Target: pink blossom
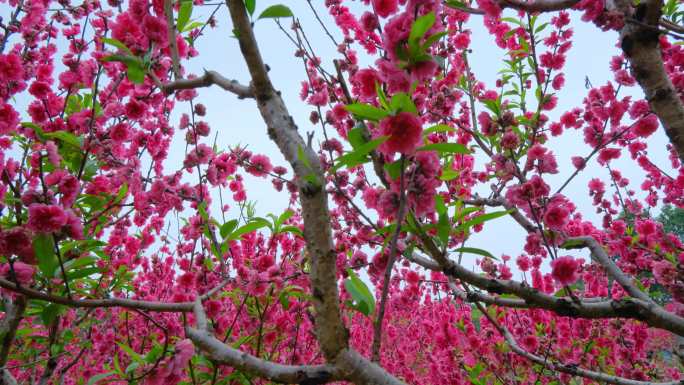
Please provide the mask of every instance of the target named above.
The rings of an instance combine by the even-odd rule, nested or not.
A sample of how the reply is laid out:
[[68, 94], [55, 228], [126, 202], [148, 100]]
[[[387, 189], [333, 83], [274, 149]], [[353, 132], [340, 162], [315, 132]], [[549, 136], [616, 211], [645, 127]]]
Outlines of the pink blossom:
[[380, 123], [380, 131], [381, 135], [390, 137], [377, 148], [386, 155], [392, 155], [397, 152], [404, 154], [412, 154], [421, 143], [422, 131], [422, 124], [417, 116], [407, 112], [400, 112], [398, 114], [384, 118]]
[[552, 271], [551, 274], [554, 280], [563, 286], [571, 285], [573, 283], [579, 278], [579, 271], [581, 264], [579, 261], [570, 256], [563, 256], [557, 258], [551, 262]]
[[372, 69], [360, 69], [354, 76], [352, 80], [353, 84], [358, 88], [358, 91], [363, 98], [370, 99], [376, 97], [376, 83], [379, 82], [379, 79], [376, 71]]
[[658, 120], [655, 114], [651, 114], [641, 119], [637, 122], [633, 128], [634, 133], [639, 136], [645, 138], [653, 134], [658, 128]]
[[26, 286], [30, 285], [33, 281], [33, 276], [35, 271], [33, 266], [27, 264], [22, 262], [17, 261], [13, 263], [13, 265], [11, 270], [9, 263], [5, 263], [0, 266], [0, 273], [5, 279], [12, 280], [12, 271], [13, 268], [15, 280], [20, 284]]
[[398, 8], [398, 0], [372, 0], [373, 9], [375, 10], [376, 14], [381, 17], [385, 18], [392, 14], [396, 12]]
[[544, 215], [544, 221], [547, 226], [552, 229], [556, 230], [560, 230], [568, 223], [568, 219], [569, 213], [565, 208], [560, 205], [553, 205], [547, 209]]
[[250, 159], [250, 164], [246, 170], [251, 174], [257, 176], [264, 176], [272, 171], [273, 167], [268, 157], [264, 155], [252, 155]]
[[51, 233], [60, 231], [63, 226], [66, 225], [68, 218], [64, 210], [60, 206], [36, 203], [29, 205], [29, 217], [27, 225], [33, 231], [41, 233]]
[[11, 229], [0, 231], [0, 255], [9, 256], [15, 255], [21, 259], [22, 261], [33, 265], [36, 261], [30, 232], [24, 227], [15, 227]]

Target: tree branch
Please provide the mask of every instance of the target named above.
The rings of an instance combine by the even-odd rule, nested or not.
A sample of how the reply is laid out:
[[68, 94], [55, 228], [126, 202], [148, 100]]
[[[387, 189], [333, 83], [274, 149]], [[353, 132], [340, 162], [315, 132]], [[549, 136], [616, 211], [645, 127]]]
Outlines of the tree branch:
[[197, 88], [208, 87], [212, 85], [216, 85], [229, 92], [236, 94], [241, 99], [250, 98], [254, 97], [251, 87], [242, 85], [235, 80], [227, 79], [215, 71], [205, 71], [203, 76], [190, 79], [181, 79], [162, 85], [162, 91], [168, 94], [172, 93], [178, 90], [193, 89]]
[[546, 294], [521, 282], [491, 278], [473, 272], [459, 265], [448, 259], [442, 265], [415, 254], [411, 257], [411, 261], [429, 269], [441, 271], [448, 276], [495, 294], [514, 294], [521, 299], [500, 298], [481, 293], [471, 292], [461, 299], [471, 302], [481, 301], [490, 304], [519, 308], [538, 308], [552, 311], [561, 316], [592, 319], [615, 318], [623, 318], [643, 321], [650, 326], [667, 330], [679, 335], [684, 335], [684, 319], [667, 311], [653, 303], [637, 298], [626, 298], [618, 300], [598, 300], [586, 299], [578, 301], [565, 297], [558, 297]]
[[166, 17], [169, 45], [171, 55], [172, 63], [172, 70], [174, 75], [174, 79], [177, 80], [181, 77], [180, 68], [180, 60], [176, 38], [176, 27], [174, 23], [173, 12], [173, 0], [164, 0], [164, 12]]
[[306, 246], [312, 263], [310, 277], [313, 293], [313, 301], [316, 312], [316, 320], [315, 325], [317, 337], [326, 358], [330, 361], [335, 359], [339, 352], [348, 347], [348, 332], [343, 323], [340, 315], [336, 268], [336, 254], [333, 246], [327, 195], [323, 186], [325, 180], [318, 156], [304, 141], [297, 131], [297, 127], [278, 92], [273, 87], [259, 51], [249, 18], [242, 0], [226, 0], [238, 39], [241, 51], [251, 75], [254, 94], [262, 117], [268, 128], [269, 135], [291, 165], [299, 181], [299, 195], [302, 208]]
[[[0, 287], [22, 295], [28, 298], [42, 300], [67, 306], [77, 308], [103, 308], [118, 307], [159, 312], [189, 312], [193, 311], [194, 302], [185, 302], [171, 303], [155, 301], [137, 300], [122, 298], [94, 299], [73, 299], [49, 294], [23, 286], [18, 286], [14, 283], [0, 277]], [[203, 300], [208, 298], [229, 283], [232, 279], [226, 279], [223, 282], [200, 297]]]
[[476, 303], [477, 307], [500, 333], [514, 352], [519, 355], [550, 370], [569, 374], [611, 384], [620, 385], [684, 385], [684, 380], [677, 380], [665, 382], [657, 382], [633, 380], [581, 368], [575, 365], [564, 364], [551, 362], [546, 358], [537, 355], [527, 351], [519, 346], [512, 334], [503, 326], [480, 304]]
[[273, 382], [289, 384], [309, 383], [322, 384], [341, 379], [341, 372], [333, 365], [283, 365], [264, 360], [228, 346], [212, 336], [208, 332], [186, 327], [186, 335], [216, 363], [233, 367], [241, 371], [261, 377]]
[[209, 330], [206, 314], [200, 300], [196, 300], [193, 308], [197, 329], [186, 327], [186, 334], [199, 348], [208, 354], [212, 361], [219, 364], [228, 365], [241, 371], [261, 377], [273, 382], [290, 384], [294, 383], [315, 384], [322, 384], [341, 379], [341, 372], [333, 365], [284, 365], [271, 362], [230, 347], [214, 337]]
[[16, 385], [17, 381], [5, 366], [7, 362], [12, 345], [13, 345], [17, 330], [23, 316], [26, 306], [26, 298], [18, 295], [14, 301], [8, 298], [4, 298], [5, 315], [0, 326], [0, 341], [1, 345], [0, 356], [0, 385]]
[[536, 0], [528, 2], [519, 0], [499, 0], [498, 4], [502, 7], [512, 8], [517, 10], [521, 10], [529, 12], [550, 12], [563, 10], [573, 8], [580, 0]]
[[613, 2], [614, 7], [624, 14], [625, 19], [634, 19], [639, 23], [625, 23], [620, 33], [621, 47], [631, 65], [632, 73], [643, 90], [646, 98], [652, 111], [658, 116], [670, 141], [678, 153], [680, 160], [684, 160], [684, 105], [671, 80], [664, 66], [659, 40], [658, 26], [661, 20], [663, 0], [648, 0], [640, 3], [634, 11], [629, 3], [620, 0]]

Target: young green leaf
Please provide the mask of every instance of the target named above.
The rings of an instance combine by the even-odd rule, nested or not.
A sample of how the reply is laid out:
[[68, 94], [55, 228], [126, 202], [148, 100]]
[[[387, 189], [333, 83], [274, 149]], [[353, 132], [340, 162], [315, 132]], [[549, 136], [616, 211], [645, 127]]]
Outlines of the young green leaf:
[[436, 20], [435, 12], [431, 12], [416, 19], [411, 28], [409, 35], [408, 41], [409, 49], [411, 56], [416, 56], [419, 52], [420, 46], [419, 44], [420, 40], [434, 24]]
[[177, 28], [179, 31], [183, 31], [191, 17], [192, 13], [193, 5], [193, 0], [181, 0], [177, 21]]
[[424, 135], [428, 135], [432, 133], [454, 132], [456, 131], [455, 129], [447, 125], [443, 124], [439, 124], [430, 127], [424, 130], [423, 133]]
[[258, 218], [244, 225], [233, 232], [225, 239], [231, 240], [235, 240], [240, 239], [242, 235], [250, 232], [255, 231], [261, 228], [266, 227], [270, 224], [268, 221], [262, 218]]
[[33, 240], [33, 245], [35, 254], [38, 261], [38, 266], [40, 270], [46, 278], [52, 278], [55, 270], [59, 263], [55, 254], [54, 244], [53, 239], [51, 234], [38, 234]]
[[390, 109], [397, 112], [409, 112], [418, 115], [418, 110], [410, 96], [407, 93], [400, 92], [393, 95], [390, 102]]
[[509, 214], [512, 210], [503, 210], [505, 211], [500, 211], [484, 214], [471, 219], [460, 225], [455, 228], [454, 231], [455, 233], [466, 231], [472, 227], [483, 223], [487, 221], [495, 219]]
[[250, 16], [252, 16], [255, 10], [256, 2], [256, 0], [244, 0], [245, 6]]
[[113, 371], [109, 372], [101, 373], [93, 376], [88, 379], [87, 385], [95, 385], [99, 383], [99, 382], [106, 383], [104, 382], [106, 381], [101, 381], [109, 377], [117, 373]]
[[291, 10], [286, 6], [281, 4], [277, 4], [269, 7], [262, 12], [257, 19], [271, 18], [292, 17], [294, 16]]
[[442, 142], [438, 143], [434, 143], [423, 146], [417, 149], [420, 151], [436, 151], [443, 154], [445, 153], [460, 154], [467, 154], [470, 152], [465, 145], [458, 143], [449, 143]]
[[370, 141], [360, 146], [354, 150], [338, 158], [338, 162], [331, 168], [331, 172], [335, 172], [342, 167], [345, 166], [350, 168], [366, 162], [368, 158], [368, 154], [376, 148], [381, 144], [389, 138], [387, 136], [383, 136]]
[[384, 164], [384, 168], [387, 172], [392, 180], [395, 180], [399, 178], [401, 174], [402, 168], [402, 163], [401, 159], [398, 160], [390, 163], [386, 163]]
[[230, 220], [223, 224], [220, 228], [220, 234], [222, 238], [226, 238], [237, 226], [238, 224], [238, 220], [234, 219]]
[[134, 56], [131, 50], [122, 42], [116, 39], [112, 38], [101, 37], [101, 41], [105, 44], [107, 44], [115, 47], [123, 51], [129, 55]]
[[357, 148], [365, 143], [366, 143], [363, 132], [363, 127], [355, 127], [348, 132], [347, 138], [349, 142], [352, 146], [353, 148]]
[[497, 260], [499, 260], [487, 251], [482, 249], [470, 247], [462, 247], [454, 250], [454, 252], [459, 253], [466, 253], [479, 255]]
[[352, 307], [356, 310], [369, 317], [374, 312], [375, 306], [375, 300], [372, 294], [366, 285], [351, 269], [346, 269], [349, 276], [344, 282], [345, 288], [349, 293], [353, 300]]
[[358, 103], [353, 103], [345, 106], [346, 109], [357, 117], [363, 119], [374, 121], [378, 121], [388, 116], [390, 112], [378, 108], [368, 104]]

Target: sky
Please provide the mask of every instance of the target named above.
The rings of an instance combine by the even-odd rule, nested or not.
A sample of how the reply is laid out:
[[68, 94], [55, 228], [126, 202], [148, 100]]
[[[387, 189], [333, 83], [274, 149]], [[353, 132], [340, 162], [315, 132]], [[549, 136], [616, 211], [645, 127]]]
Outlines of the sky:
[[[211, 139], [217, 133], [217, 146], [222, 149], [241, 144], [253, 152], [269, 155], [275, 165], [287, 165], [277, 148], [268, 138], [264, 124], [253, 100], [241, 100], [217, 87], [199, 89], [198, 101], [207, 107], [206, 120], [212, 128]], [[601, 31], [593, 25], [579, 21], [579, 14], [573, 11], [574, 44], [568, 55], [565, 71], [566, 85], [557, 95], [559, 99], [557, 111], [550, 114], [552, 119], [557, 118], [559, 113], [581, 105], [586, 92], [585, 78], [589, 78], [593, 85], [601, 85], [613, 77], [608, 67], [610, 58], [620, 53], [616, 47], [617, 33]], [[295, 48], [272, 19], [255, 21], [255, 32], [264, 60], [271, 68], [270, 74], [275, 87], [281, 91], [286, 104], [302, 135], [312, 130], [317, 140], [322, 138], [320, 126], [313, 126], [308, 119], [312, 108], [301, 101], [298, 95], [305, 75], [301, 59], [294, 57]], [[201, 74], [204, 69], [217, 71], [227, 78], [235, 79], [244, 84], [249, 83], [249, 76], [236, 40], [232, 37], [230, 19], [224, 6], [216, 14], [218, 29], [206, 29], [206, 34], [197, 40], [196, 46], [201, 55], [183, 63], [187, 73]], [[483, 26], [481, 17], [473, 15], [467, 25], [472, 29], [470, 62], [477, 78], [492, 88], [497, 78], [505, 52], [497, 47]], [[269, 6], [279, 3], [287, 5], [301, 24], [324, 67], [333, 72], [332, 59], [339, 57], [336, 48], [320, 26], [305, 0], [257, 0], [255, 16]], [[472, 236], [467, 246], [484, 248], [496, 256], [507, 254], [515, 257], [522, 251], [525, 235], [522, 229], [507, 216], [487, 224], [486, 231]], [[588, 154], [591, 150], [582, 142], [581, 131], [572, 131], [548, 144], [556, 155], [561, 173], [548, 178], [552, 191], [556, 190], [573, 170], [570, 160], [571, 156]], [[272, 188], [270, 181], [246, 175], [246, 185], [249, 199], [256, 202], [257, 214], [280, 213], [287, 208], [289, 195], [283, 192], [279, 193]], [[600, 218], [596, 215], [587, 192], [587, 181], [596, 176], [608, 181], [606, 169], [597, 167], [594, 161], [564, 191], [576, 204], [585, 217], [600, 225]], [[663, 169], [670, 170], [665, 147], [667, 140], [662, 129], [649, 138], [652, 158]], [[167, 170], [177, 170], [184, 160], [185, 147], [184, 134], [177, 134], [166, 162]], [[632, 182], [630, 187], [636, 190], [644, 174], [630, 160], [616, 165]], [[312, 0], [318, 13], [338, 41], [343, 40], [321, 0]], [[204, 22], [216, 5], [194, 6], [193, 19]], [[178, 125], [181, 113], [189, 111], [189, 103], [179, 103], [172, 116], [172, 124]], [[345, 4], [355, 11], [367, 9], [357, 0], [346, 0]], [[638, 98], [644, 97], [637, 86], [620, 93]], [[360, 62], [365, 65], [373, 61], [357, 46]], [[6, 17], [11, 10], [4, 2], [0, 7], [0, 16]], [[228, 219], [237, 218], [237, 210], [233, 209], [227, 213]], [[19, 104], [26, 103], [29, 99], [20, 96], [15, 100]], [[290, 19], [281, 19], [283, 27], [290, 27]], [[214, 212], [218, 213], [218, 199], [215, 198]], [[188, 181], [196, 181], [196, 176], [190, 176]]]

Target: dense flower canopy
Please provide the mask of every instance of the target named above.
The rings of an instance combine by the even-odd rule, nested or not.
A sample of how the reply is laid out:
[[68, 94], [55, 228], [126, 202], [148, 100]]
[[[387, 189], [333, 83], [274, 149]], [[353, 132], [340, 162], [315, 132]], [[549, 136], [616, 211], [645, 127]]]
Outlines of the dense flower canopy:
[[[679, 384], [684, 378], [684, 243], [650, 215], [665, 204], [684, 208], [684, 19], [681, 1], [521, 0], [305, 0], [336, 50], [335, 57], [321, 57], [287, 4], [262, 4], [266, 0], [229, 0], [213, 4], [200, 0], [115, 0], [101, 1], [0, 0], [0, 283], [4, 315], [0, 325], [0, 384], [217, 384], [322, 383], [393, 384]], [[558, 95], [566, 86], [566, 68], [583, 64], [569, 54], [575, 42], [571, 10], [599, 33], [619, 32], [620, 54], [607, 63], [614, 77], [588, 86], [581, 105], [570, 105]], [[212, 121], [201, 88], [220, 86], [228, 103], [256, 103], [269, 137], [286, 159], [254, 152], [246, 145], [218, 146], [215, 135], [230, 136], [220, 122]], [[257, 24], [275, 22], [303, 67], [299, 102], [311, 111], [309, 116], [291, 116], [259, 50]], [[191, 73], [187, 65], [205, 58], [195, 43], [228, 23], [251, 77], [242, 83], [218, 72]], [[471, 63], [473, 28], [483, 28], [504, 57], [496, 83], [480, 81]], [[259, 217], [250, 196], [250, 180], [267, 180], [274, 196], [286, 196], [288, 210]], [[495, 235], [510, 251], [497, 256], [471, 240], [505, 219], [524, 236]], [[575, 133], [584, 139], [569, 159], [559, 159], [556, 148], [569, 145]], [[591, 176], [581, 195], [568, 192], [579, 174]], [[213, 7], [203, 20], [194, 19], [200, 7]], [[668, 136], [666, 148], [654, 145], [656, 135]], [[185, 152], [177, 155], [172, 143], [180, 141]], [[297, 128], [308, 120], [312, 133]]]

